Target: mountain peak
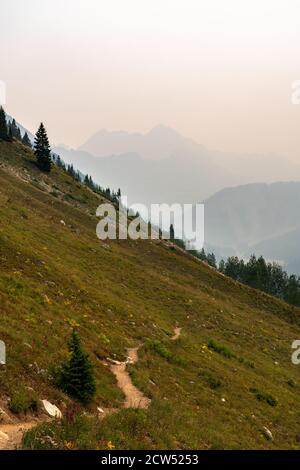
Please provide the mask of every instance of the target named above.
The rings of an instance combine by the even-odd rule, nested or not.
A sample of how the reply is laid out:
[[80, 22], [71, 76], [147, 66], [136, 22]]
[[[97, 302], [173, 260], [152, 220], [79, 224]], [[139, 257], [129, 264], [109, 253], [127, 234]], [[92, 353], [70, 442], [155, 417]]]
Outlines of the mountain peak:
[[180, 134], [174, 129], [170, 127], [163, 124], [159, 124], [155, 126], [147, 133], [150, 134], [170, 134], [179, 136]]

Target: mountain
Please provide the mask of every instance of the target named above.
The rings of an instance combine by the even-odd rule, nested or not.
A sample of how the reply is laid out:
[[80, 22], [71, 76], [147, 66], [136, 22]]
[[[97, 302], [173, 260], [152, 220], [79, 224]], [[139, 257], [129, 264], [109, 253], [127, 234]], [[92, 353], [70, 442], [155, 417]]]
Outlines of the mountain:
[[[6, 342], [8, 363], [0, 368], [1, 418], [25, 427], [27, 419], [39, 425], [24, 436], [23, 449], [106, 449], [113, 446], [118, 449], [299, 449], [297, 421], [299, 401], [299, 369], [291, 363], [291, 342], [300, 337], [300, 310], [225, 277], [166, 241], [97, 240], [95, 210], [105, 199], [73, 179], [61, 169], [54, 167], [50, 174], [41, 173], [35, 164], [31, 150], [18, 143], [0, 142], [0, 298], [1, 312], [0, 339]], [[55, 387], [52, 369], [68, 357], [67, 342], [73, 328], [77, 330], [93, 364], [96, 376], [97, 393], [94, 401], [88, 409], [76, 403]], [[130, 389], [148, 399], [148, 407], [124, 407], [125, 394], [116, 378], [115, 369], [129, 370], [125, 380], [131, 380]], [[66, 419], [48, 422], [41, 409], [41, 401], [46, 399], [60, 408]], [[126, 360], [126, 348], [138, 348], [138, 361], [116, 362]]]
[[145, 159], [135, 152], [119, 155], [112, 155], [107, 157], [97, 158], [85, 151], [66, 150], [65, 148], [55, 148], [54, 152], [60, 155], [68, 163], [72, 163], [84, 173], [92, 174], [97, 182], [103, 186], [108, 186], [116, 189], [120, 187], [131, 203], [136, 202], [147, 204], [156, 203], [171, 203], [175, 202], [186, 203], [195, 202], [200, 194], [204, 196], [229, 183], [231, 179], [226, 171], [220, 169], [204, 155], [199, 157], [198, 153], [184, 153], [178, 152], [170, 157], [157, 161]]
[[97, 157], [104, 157], [110, 155], [115, 155], [131, 153], [133, 152], [139, 154], [142, 158], [152, 160], [159, 160], [167, 158], [180, 149], [191, 149], [200, 148], [200, 146], [189, 139], [182, 136], [176, 131], [164, 125], [158, 125], [145, 134], [137, 133], [130, 133], [122, 131], [112, 132], [103, 129], [87, 140], [78, 150], [87, 152]]
[[298, 267], [296, 272], [300, 274], [299, 266], [300, 250], [297, 243], [300, 227], [300, 182], [282, 182], [270, 184], [256, 184], [227, 188], [217, 193], [205, 201], [205, 236], [206, 244], [221, 256], [232, 254], [249, 257], [251, 253], [262, 255], [268, 259], [279, 261], [290, 271], [297, 265]]
[[300, 180], [300, 166], [289, 161], [282, 157], [274, 155], [244, 154], [228, 153], [210, 150], [173, 130], [165, 126], [159, 125], [146, 134], [132, 134], [124, 132], [110, 132], [103, 130], [96, 134], [77, 150], [69, 150], [64, 147], [53, 149], [70, 163], [75, 163], [83, 173], [92, 173], [97, 181], [104, 186], [121, 187], [131, 202], [150, 203], [194, 203], [207, 198], [226, 187], [250, 183]]

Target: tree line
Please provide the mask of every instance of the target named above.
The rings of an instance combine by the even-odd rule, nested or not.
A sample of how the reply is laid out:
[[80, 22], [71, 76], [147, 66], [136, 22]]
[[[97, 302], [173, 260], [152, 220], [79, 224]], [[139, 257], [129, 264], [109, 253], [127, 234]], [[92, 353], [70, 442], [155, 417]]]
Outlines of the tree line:
[[0, 107], [0, 139], [5, 141], [12, 142], [14, 138], [20, 141], [25, 145], [31, 148], [32, 146], [27, 131], [22, 136], [20, 128], [17, 125], [15, 119], [7, 122], [6, 115], [3, 107]]
[[250, 257], [248, 261], [241, 259], [236, 256], [232, 256], [225, 260], [222, 259], [218, 266], [215, 255], [211, 253], [206, 254], [204, 248], [201, 252], [191, 251], [196, 257], [207, 263], [225, 275], [237, 281], [281, 299], [294, 306], [300, 306], [300, 277], [294, 274], [288, 274], [279, 263], [271, 262], [267, 262], [263, 256], [256, 257], [253, 253]]

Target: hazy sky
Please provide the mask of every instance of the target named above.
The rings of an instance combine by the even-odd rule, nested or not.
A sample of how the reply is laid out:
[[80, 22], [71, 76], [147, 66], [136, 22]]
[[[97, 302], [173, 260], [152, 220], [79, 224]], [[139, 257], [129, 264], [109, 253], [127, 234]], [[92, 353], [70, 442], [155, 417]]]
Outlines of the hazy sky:
[[0, 79], [7, 83], [7, 110], [31, 130], [35, 130], [41, 120], [45, 121], [52, 143], [63, 143], [76, 147], [101, 128], [144, 132], [159, 123], [167, 124], [210, 148], [223, 150], [277, 152], [300, 160], [300, 106], [291, 105], [291, 82], [300, 78], [300, 0], [16, 0], [0, 0]]

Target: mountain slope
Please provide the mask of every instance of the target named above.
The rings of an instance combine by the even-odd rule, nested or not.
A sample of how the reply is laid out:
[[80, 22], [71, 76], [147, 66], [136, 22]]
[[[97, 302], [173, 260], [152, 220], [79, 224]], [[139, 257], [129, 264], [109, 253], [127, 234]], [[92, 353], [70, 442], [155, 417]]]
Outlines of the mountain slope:
[[[33, 395], [37, 399], [47, 398], [53, 401], [63, 410], [69, 399], [53, 387], [49, 375], [51, 368], [67, 356], [66, 343], [72, 328], [76, 326], [96, 368], [97, 380], [97, 395], [91, 413], [99, 406], [120, 408], [124, 399], [113, 374], [102, 362], [107, 357], [124, 360], [127, 348], [140, 345], [139, 362], [129, 368], [134, 385], [153, 401], [147, 410], [122, 410], [104, 419], [99, 425], [93, 441], [85, 440], [81, 447], [105, 448], [109, 439], [118, 448], [298, 448], [300, 371], [291, 364], [291, 342], [300, 337], [300, 311], [268, 296], [231, 281], [180, 250], [160, 241], [109, 241], [104, 243], [96, 239], [95, 231], [97, 220], [94, 215], [101, 198], [55, 168], [50, 175], [41, 174], [34, 164], [31, 151], [16, 143], [0, 143], [0, 301], [2, 320], [0, 327], [0, 338], [7, 344], [8, 365], [0, 368], [0, 388], [4, 407], [20, 393]], [[175, 325], [182, 327], [181, 337], [175, 341], [171, 339]], [[277, 406], [271, 406], [263, 399], [269, 394], [278, 400]], [[263, 429], [264, 425], [272, 431], [275, 440], [266, 440]]]

